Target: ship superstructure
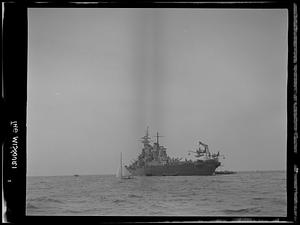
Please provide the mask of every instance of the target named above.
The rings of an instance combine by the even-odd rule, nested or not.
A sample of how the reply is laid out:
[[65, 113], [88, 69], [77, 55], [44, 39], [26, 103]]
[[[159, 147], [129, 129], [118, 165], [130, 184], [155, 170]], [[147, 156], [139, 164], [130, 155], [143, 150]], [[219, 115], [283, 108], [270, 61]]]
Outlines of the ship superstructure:
[[199, 142], [199, 147], [194, 151], [189, 151], [189, 154], [194, 152], [196, 160], [184, 160], [177, 158], [172, 158], [167, 155], [166, 148], [162, 145], [160, 145], [159, 140], [160, 136], [161, 137], [157, 131], [156, 137], [156, 141], [151, 145], [151, 139], [149, 133], [149, 129], [147, 126], [146, 134], [142, 138], [143, 147], [141, 152], [136, 160], [126, 167], [130, 172], [132, 174], [136, 176], [173, 176], [208, 175], [213, 175], [216, 169], [220, 164], [219, 159], [218, 161], [219, 154], [210, 153], [208, 146], [200, 141]]

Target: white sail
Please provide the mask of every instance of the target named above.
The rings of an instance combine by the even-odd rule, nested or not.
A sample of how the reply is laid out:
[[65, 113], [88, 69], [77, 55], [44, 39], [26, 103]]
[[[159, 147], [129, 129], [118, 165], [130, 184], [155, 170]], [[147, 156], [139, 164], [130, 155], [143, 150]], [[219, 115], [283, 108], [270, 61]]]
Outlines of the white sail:
[[128, 170], [127, 168], [123, 166], [121, 171], [121, 167], [119, 167], [116, 173], [116, 177], [119, 178], [132, 176], [132, 175]]
[[131, 173], [128, 171], [126, 167], [123, 167], [122, 170], [122, 177], [127, 177], [131, 176]]
[[125, 166], [122, 165], [122, 152], [121, 154], [120, 161], [120, 165], [116, 173], [116, 177], [118, 178], [125, 179], [132, 178], [132, 175]]
[[117, 178], [121, 178], [121, 168], [120, 166], [117, 170], [116, 175]]

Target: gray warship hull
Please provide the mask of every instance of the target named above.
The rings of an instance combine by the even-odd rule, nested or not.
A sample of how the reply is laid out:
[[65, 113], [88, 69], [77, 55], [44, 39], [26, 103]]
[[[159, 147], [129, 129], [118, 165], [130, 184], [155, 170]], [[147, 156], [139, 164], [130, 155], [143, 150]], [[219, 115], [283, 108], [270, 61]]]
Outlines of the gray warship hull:
[[214, 162], [202, 162], [186, 163], [170, 165], [161, 165], [149, 166], [141, 167], [129, 170], [133, 176], [189, 176], [210, 175], [214, 175], [215, 171], [218, 166], [220, 166], [220, 162], [216, 161], [212, 161]]

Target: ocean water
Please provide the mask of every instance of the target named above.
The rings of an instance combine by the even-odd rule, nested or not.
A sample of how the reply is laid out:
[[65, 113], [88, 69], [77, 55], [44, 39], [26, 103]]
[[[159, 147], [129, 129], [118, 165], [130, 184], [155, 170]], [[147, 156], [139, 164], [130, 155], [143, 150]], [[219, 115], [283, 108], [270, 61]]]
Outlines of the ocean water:
[[136, 177], [133, 179], [121, 180], [112, 175], [55, 176], [41, 177], [27, 177], [26, 211], [27, 215], [37, 215], [100, 216], [171, 216], [175, 215], [182, 216], [272, 216], [277, 217], [286, 216], [287, 212], [286, 207], [287, 203], [286, 196], [286, 175], [284, 171], [266, 171], [262, 172], [240, 172], [236, 174], [208, 176], [190, 176]]

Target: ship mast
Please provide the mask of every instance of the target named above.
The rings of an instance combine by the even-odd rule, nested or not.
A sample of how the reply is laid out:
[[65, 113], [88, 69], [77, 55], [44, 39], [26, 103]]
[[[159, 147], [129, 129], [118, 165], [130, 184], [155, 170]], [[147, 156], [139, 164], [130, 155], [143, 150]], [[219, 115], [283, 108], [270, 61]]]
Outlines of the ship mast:
[[143, 138], [142, 136], [142, 143], [145, 145], [149, 145], [150, 143], [149, 131], [149, 127], [147, 126], [146, 134]]
[[157, 142], [156, 140], [157, 146], [159, 146], [159, 137], [163, 137], [164, 136], [159, 136], [159, 133], [157, 132], [156, 138]]

